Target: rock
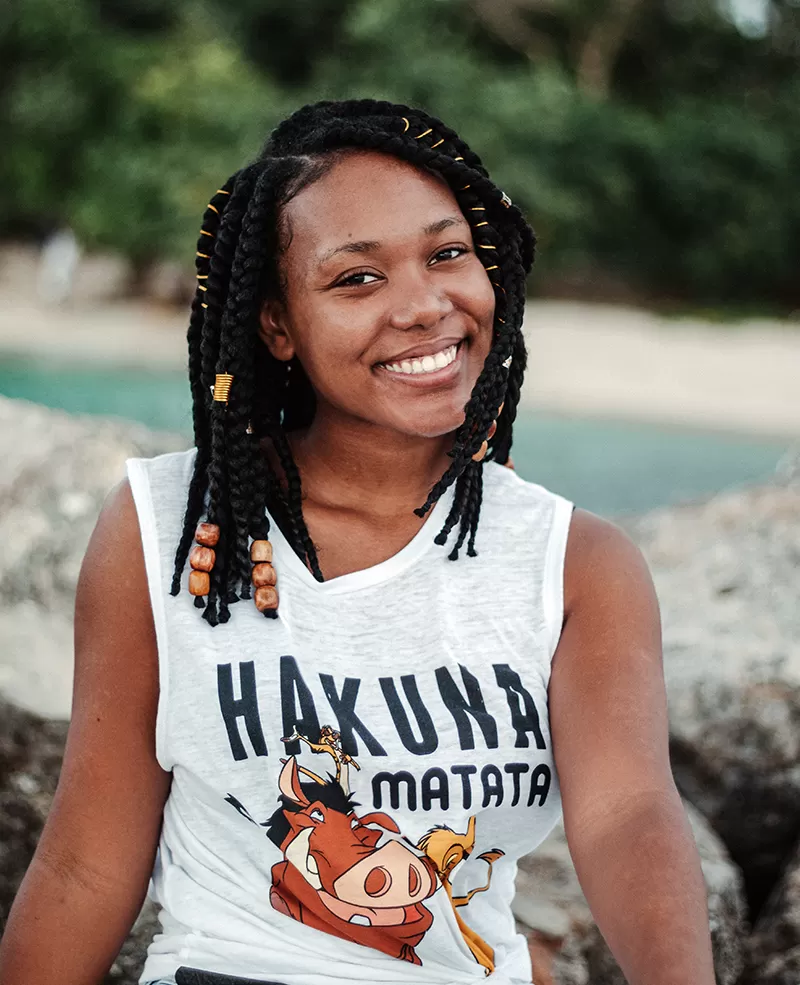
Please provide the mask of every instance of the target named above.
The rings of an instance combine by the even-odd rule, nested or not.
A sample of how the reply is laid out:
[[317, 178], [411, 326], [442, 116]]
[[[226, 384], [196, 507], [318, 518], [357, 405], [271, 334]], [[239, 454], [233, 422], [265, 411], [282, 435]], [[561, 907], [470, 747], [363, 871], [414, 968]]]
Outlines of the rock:
[[744, 977], [742, 985], [796, 985], [800, 980], [800, 843], [785, 870], [782, 878], [771, 894], [762, 910], [751, 936], [747, 943], [747, 973]]
[[731, 491], [704, 503], [656, 511], [627, 525], [649, 560], [661, 604], [673, 767], [679, 790], [711, 823], [742, 870], [753, 917], [777, 881], [800, 828], [800, 606], [796, 601], [800, 574], [800, 484], [788, 457], [781, 480], [769, 486]]
[[151, 902], [147, 901], [105, 980], [104, 985], [137, 985], [148, 947], [155, 933], [160, 930], [157, 914], [159, 909]]
[[741, 985], [796, 985], [800, 980], [800, 945], [785, 953], [776, 955], [767, 959], [763, 965], [756, 971], [754, 977], [747, 976], [742, 979]]
[[22, 706], [50, 717], [67, 718], [70, 707], [73, 635], [72, 622], [76, 582], [87, 543], [106, 495], [125, 474], [124, 462], [127, 457], [153, 455], [186, 447], [186, 441], [177, 436], [154, 434], [141, 425], [116, 420], [74, 416], [23, 401], [0, 398], [0, 455], [4, 466], [0, 474], [0, 598], [0, 638], [4, 642], [0, 666], [0, 691]]
[[[5, 926], [14, 897], [31, 860], [54, 795], [62, 760], [67, 724], [61, 721], [48, 721], [0, 699], [0, 937]], [[149, 902], [144, 909], [103, 985], [133, 985], [137, 982], [146, 950], [156, 928], [155, 908]]]
[[67, 724], [60, 722], [48, 722], [0, 700], [0, 929], [4, 926], [12, 900], [37, 843], [54, 794], [61, 763]]
[[[513, 910], [521, 930], [527, 934], [534, 973], [533, 978], [537, 985], [626, 985], [625, 979], [593, 921], [571, 860], [563, 826], [559, 825], [535, 852], [520, 861]], [[698, 812], [687, 803], [686, 809], [700, 857], [708, 893], [709, 918], [718, 985], [735, 985], [744, 964], [743, 945], [746, 928], [746, 906], [740, 873], [730, 860], [723, 845]]]

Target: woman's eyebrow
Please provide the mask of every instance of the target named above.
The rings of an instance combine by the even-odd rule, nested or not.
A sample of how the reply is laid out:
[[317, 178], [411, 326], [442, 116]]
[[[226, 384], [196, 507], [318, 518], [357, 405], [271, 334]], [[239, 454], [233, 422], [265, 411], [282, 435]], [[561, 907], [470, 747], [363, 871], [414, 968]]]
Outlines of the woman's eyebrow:
[[320, 255], [318, 262], [321, 267], [334, 257], [340, 253], [351, 253], [360, 254], [370, 252], [380, 247], [380, 241], [371, 241], [362, 240], [347, 243], [327, 251]]
[[443, 218], [425, 227], [423, 231], [425, 235], [434, 235], [451, 227], [466, 224], [466, 221], [462, 215], [451, 215]]
[[[320, 256], [318, 262], [321, 267], [340, 253], [364, 254], [379, 249], [381, 245], [379, 241], [361, 240], [347, 243], [331, 249]], [[466, 224], [464, 217], [452, 215], [436, 221], [424, 227], [422, 231], [425, 236], [434, 235], [454, 226]]]

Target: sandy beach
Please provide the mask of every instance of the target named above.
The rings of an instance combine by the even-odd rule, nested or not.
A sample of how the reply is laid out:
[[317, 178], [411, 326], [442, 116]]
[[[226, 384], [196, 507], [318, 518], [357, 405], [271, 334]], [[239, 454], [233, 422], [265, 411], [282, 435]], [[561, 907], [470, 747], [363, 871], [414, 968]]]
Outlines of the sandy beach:
[[[529, 368], [522, 400], [528, 408], [726, 430], [755, 435], [797, 437], [800, 433], [800, 323], [760, 320], [721, 325], [694, 319], [667, 318], [641, 309], [571, 302], [538, 300], [529, 302], [525, 329], [529, 344]], [[52, 310], [20, 297], [0, 298], [0, 357], [15, 355], [50, 358], [88, 365], [116, 365], [183, 371], [187, 312], [134, 302], [95, 305], [77, 304]]]

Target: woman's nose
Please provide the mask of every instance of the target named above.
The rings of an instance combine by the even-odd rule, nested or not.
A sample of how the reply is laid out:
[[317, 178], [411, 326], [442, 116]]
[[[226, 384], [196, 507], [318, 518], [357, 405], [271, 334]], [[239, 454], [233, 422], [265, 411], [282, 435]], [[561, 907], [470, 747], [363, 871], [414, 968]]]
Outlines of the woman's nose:
[[443, 318], [453, 310], [453, 303], [443, 291], [424, 279], [420, 279], [412, 284], [406, 283], [398, 286], [394, 296], [394, 302], [389, 318], [390, 324], [396, 329], [405, 330], [417, 327], [432, 328]]

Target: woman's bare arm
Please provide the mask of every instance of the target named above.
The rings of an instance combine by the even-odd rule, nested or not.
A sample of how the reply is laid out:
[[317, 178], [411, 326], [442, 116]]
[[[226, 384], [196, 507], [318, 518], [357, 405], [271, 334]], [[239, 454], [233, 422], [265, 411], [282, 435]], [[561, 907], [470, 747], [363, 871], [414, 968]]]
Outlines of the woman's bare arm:
[[0, 983], [9, 985], [96, 985], [109, 969], [143, 902], [154, 858], [170, 776], [157, 764], [154, 747], [158, 688], [157, 650], [137, 517], [128, 481], [124, 480], [108, 495], [88, 546], [79, 577], [75, 611], [75, 680], [72, 715], [62, 770], [54, 802], [36, 852], [14, 904], [0, 946]]
[[651, 577], [642, 554], [620, 529], [589, 513], [576, 510], [568, 543], [565, 576], [565, 622], [553, 665], [549, 693], [554, 752], [562, 790], [565, 830], [576, 870], [593, 915], [630, 985], [714, 985], [705, 885], [691, 831], [670, 771], [666, 696], [663, 676], [659, 610]]

